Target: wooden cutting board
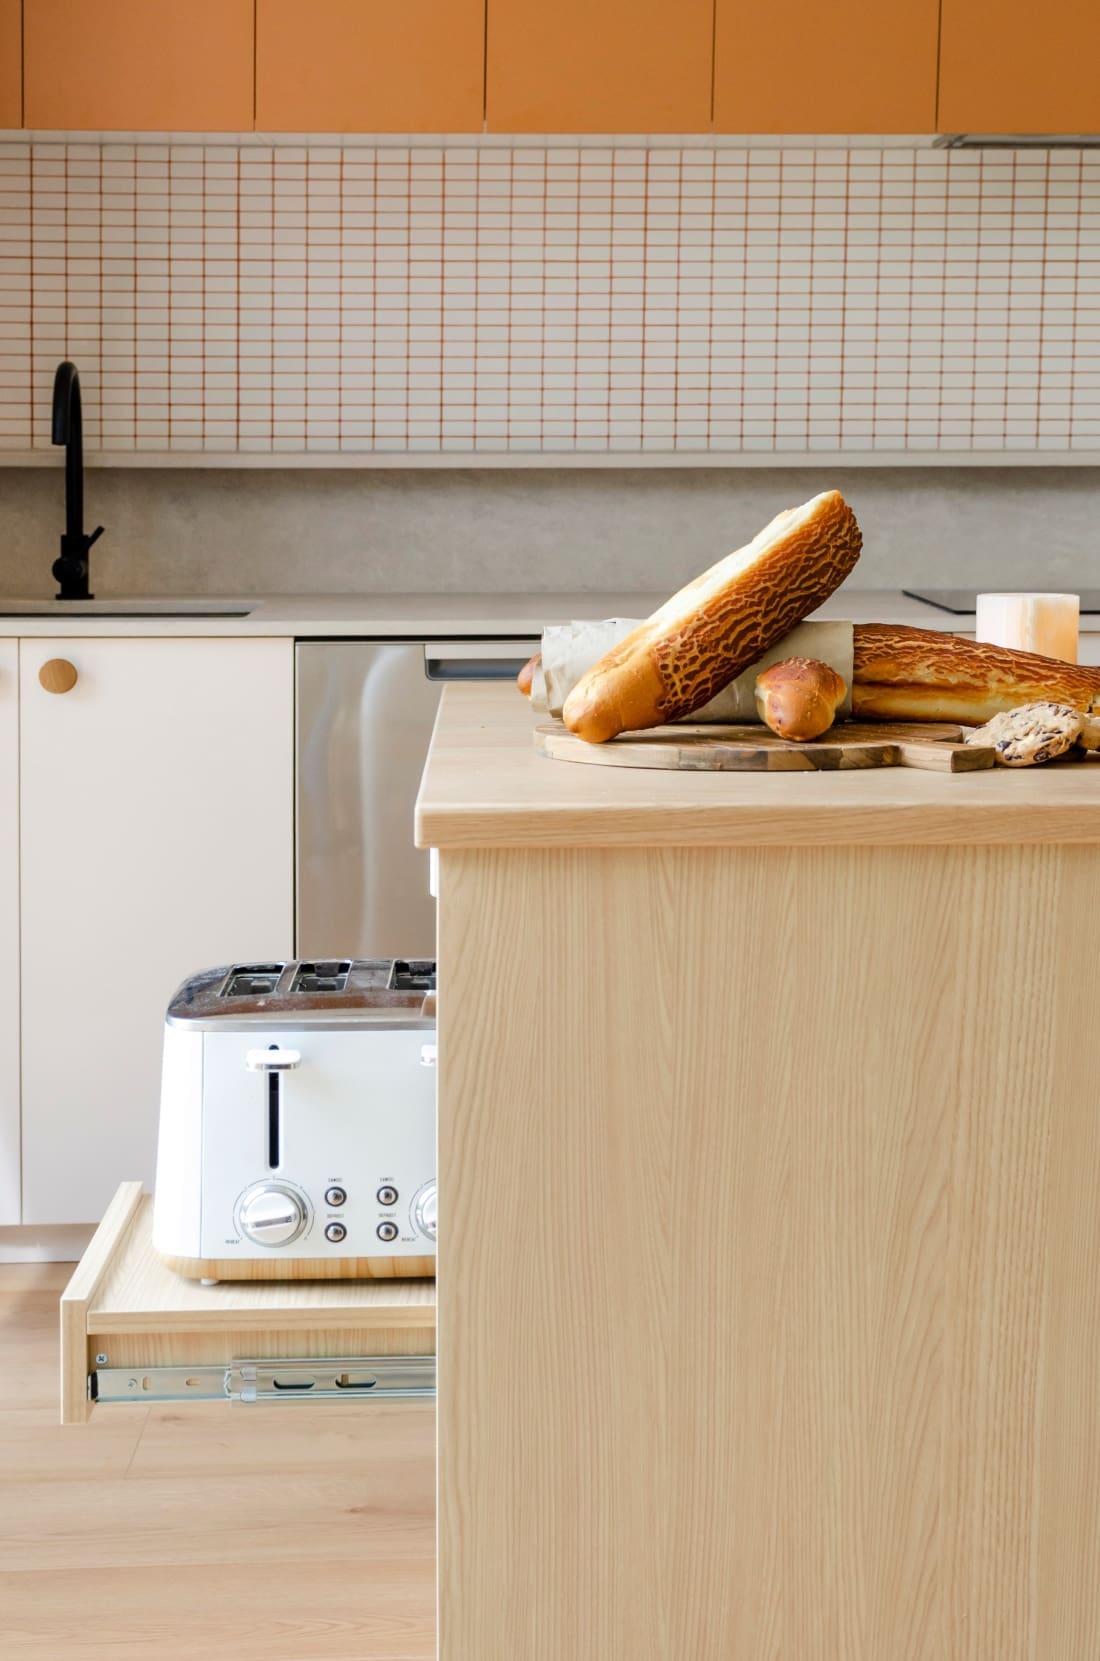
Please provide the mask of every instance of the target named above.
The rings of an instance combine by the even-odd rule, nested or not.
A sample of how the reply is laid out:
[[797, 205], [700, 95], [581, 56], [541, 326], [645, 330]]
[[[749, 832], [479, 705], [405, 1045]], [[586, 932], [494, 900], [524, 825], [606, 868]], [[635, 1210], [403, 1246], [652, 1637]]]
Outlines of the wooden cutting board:
[[994, 750], [963, 744], [961, 727], [944, 724], [877, 724], [848, 722], [837, 726], [817, 740], [802, 745], [781, 739], [760, 725], [727, 726], [679, 724], [621, 736], [604, 744], [589, 744], [570, 734], [559, 721], [535, 727], [535, 748], [550, 759], [599, 765], [691, 771], [829, 770], [901, 765], [943, 772], [968, 772], [993, 767]]

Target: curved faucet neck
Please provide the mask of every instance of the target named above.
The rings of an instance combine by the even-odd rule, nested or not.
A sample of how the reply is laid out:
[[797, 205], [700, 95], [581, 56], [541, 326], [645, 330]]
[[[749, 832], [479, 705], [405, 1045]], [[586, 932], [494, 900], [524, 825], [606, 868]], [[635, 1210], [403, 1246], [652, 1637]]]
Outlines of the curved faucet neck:
[[52, 420], [52, 443], [57, 446], [65, 445], [66, 454], [66, 537], [79, 539], [83, 537], [83, 506], [82, 407], [79, 376], [76, 366], [67, 360], [59, 365], [54, 377]]

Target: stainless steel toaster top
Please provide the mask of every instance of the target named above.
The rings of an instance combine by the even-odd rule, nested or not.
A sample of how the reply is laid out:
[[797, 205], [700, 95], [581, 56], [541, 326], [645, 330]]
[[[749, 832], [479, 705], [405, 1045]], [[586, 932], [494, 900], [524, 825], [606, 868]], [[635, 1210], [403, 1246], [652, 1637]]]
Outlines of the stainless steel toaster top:
[[201, 971], [184, 981], [169, 1003], [168, 1024], [204, 1028], [225, 1025], [254, 1027], [392, 1025], [435, 1026], [436, 963], [425, 959], [332, 959], [244, 962]]

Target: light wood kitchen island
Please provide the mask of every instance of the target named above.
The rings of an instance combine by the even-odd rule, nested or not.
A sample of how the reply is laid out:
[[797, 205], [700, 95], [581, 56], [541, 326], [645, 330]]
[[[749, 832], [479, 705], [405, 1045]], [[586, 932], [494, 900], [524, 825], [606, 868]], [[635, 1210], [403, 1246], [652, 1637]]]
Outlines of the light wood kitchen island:
[[441, 1661], [1089, 1661], [1100, 1653], [1100, 1068], [1092, 1044], [1100, 978], [1100, 762], [954, 776], [900, 771], [697, 776], [572, 766], [534, 755], [530, 712], [511, 687], [448, 689], [418, 803], [418, 840], [440, 850], [439, 1640]]

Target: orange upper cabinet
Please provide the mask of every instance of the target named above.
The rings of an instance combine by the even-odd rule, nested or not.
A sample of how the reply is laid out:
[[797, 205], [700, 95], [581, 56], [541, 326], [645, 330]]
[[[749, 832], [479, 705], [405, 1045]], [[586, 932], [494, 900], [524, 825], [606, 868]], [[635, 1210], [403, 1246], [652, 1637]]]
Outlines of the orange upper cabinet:
[[716, 0], [714, 125], [717, 131], [731, 133], [935, 133], [939, 0], [830, 0], [828, 5], [806, 0]]
[[259, 131], [344, 132], [480, 132], [483, 115], [485, 0], [257, 0], [256, 125]]
[[497, 132], [600, 133], [702, 132], [710, 129], [712, 57], [713, 0], [488, 0], [486, 106], [488, 130]]
[[0, 128], [18, 128], [21, 124], [22, 82], [21, 0], [0, 0]]
[[253, 122], [253, 0], [24, 0], [24, 125], [35, 128], [218, 131], [252, 130]]
[[939, 124], [942, 132], [1009, 133], [1100, 133], [1100, 5], [1088, 0], [947, 0], [943, 0]]

